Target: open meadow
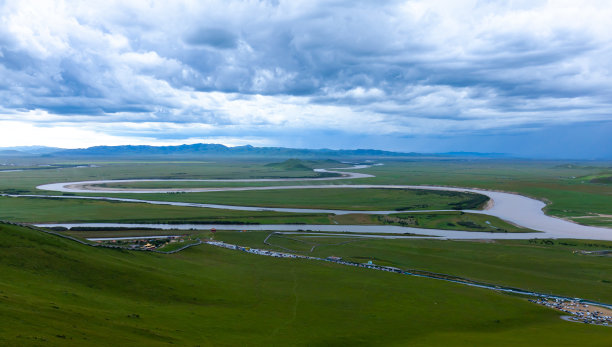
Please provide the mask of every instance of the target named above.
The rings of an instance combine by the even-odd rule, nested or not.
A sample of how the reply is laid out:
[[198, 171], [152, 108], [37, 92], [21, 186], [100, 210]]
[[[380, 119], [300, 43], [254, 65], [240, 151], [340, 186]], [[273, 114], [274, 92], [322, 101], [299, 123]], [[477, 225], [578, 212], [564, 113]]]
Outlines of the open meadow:
[[[19, 226], [0, 224], [1, 245], [0, 314], [8, 319], [0, 327], [0, 343], [7, 345], [82, 345], [87, 343], [133, 345], [245, 345], [447, 345], [451, 339], [454, 345], [574, 345], [587, 341], [594, 346], [610, 344], [611, 328], [570, 322], [559, 319], [563, 313], [528, 302], [525, 297], [441, 281], [302, 259], [276, 259], [199, 244], [171, 255], [93, 247]], [[103, 183], [103, 187], [133, 189], [326, 185], [431, 185], [471, 187], [520, 193], [547, 202], [546, 213], [587, 224], [611, 226], [612, 186], [600, 180], [610, 164], [572, 165], [555, 162], [431, 160], [384, 161], [382, 165], [349, 170], [349, 165], [332, 161], [237, 161], [218, 162], [96, 161], [62, 163], [41, 169], [34, 162], [18, 171], [0, 173], [0, 220], [31, 223], [138, 223], [272, 225], [277, 224], [390, 226], [507, 234], [534, 231], [489, 215], [459, 211], [488, 208], [489, 198], [480, 194], [408, 189], [316, 189], [291, 189], [178, 193], [70, 193], [36, 189], [41, 184], [122, 179], [299, 179], [285, 182], [137, 182]], [[447, 240], [419, 239], [417, 231], [389, 235], [418, 237], [412, 239], [376, 239], [374, 234], [344, 233], [334, 237], [320, 233], [246, 232], [186, 230], [191, 243], [209, 238], [237, 245], [324, 258], [337, 257], [356, 263], [365, 262], [402, 269], [437, 273], [478, 282], [612, 304], [612, 268], [609, 256], [590, 256], [588, 252], [612, 249], [612, 242], [592, 240]], [[355, 210], [351, 213], [244, 210], [88, 199], [92, 197], [145, 200], [150, 201], [306, 209]], [[172, 235], [172, 230], [86, 229], [60, 232], [84, 240], [95, 237]], [[311, 170], [340, 168], [374, 177], [313, 181], [308, 178], [335, 178], [341, 175]], [[180, 249], [182, 245], [172, 244], [166, 250]]]
[[[384, 161], [384, 165], [366, 168], [357, 171], [377, 176], [369, 178], [329, 181], [262, 182], [144, 182], [122, 183], [117, 185], [126, 188], [169, 188], [222, 187], [334, 184], [437, 185], [481, 188], [519, 193], [547, 202], [546, 213], [587, 225], [612, 226], [612, 185], [598, 180], [611, 172], [612, 163], [600, 162], [572, 163], [552, 161], [486, 160], [411, 160], [407, 161]], [[66, 168], [0, 173], [0, 193], [54, 195], [54, 192], [37, 190], [36, 186], [47, 183], [118, 179], [233, 179], [318, 177], [309, 167], [335, 167], [343, 165], [337, 162], [307, 163], [303, 166], [293, 163], [290, 167], [279, 165], [270, 166], [268, 161], [235, 161], [183, 162], [78, 161], [59, 164], [82, 166]], [[257, 206], [286, 204], [291, 207], [320, 208], [334, 207], [339, 209], [353, 206], [357, 209], [401, 209], [405, 208], [424, 209], [406, 192], [376, 190], [367, 194], [345, 190], [341, 194], [330, 192], [328, 196], [302, 191], [281, 190], [277, 191], [246, 191], [176, 194], [147, 194], [147, 200], [198, 202], [225, 204], [249, 204]], [[140, 199], [140, 194], [112, 194], [111, 196]], [[78, 195], [95, 196], [109, 196], [102, 193], [86, 193]], [[425, 202], [420, 205], [440, 206]]]
[[612, 1], [294, 1], [288, 0], [0, 1], [0, 346], [190, 346], [439, 346], [443, 347], [612, 346]]
[[0, 312], [4, 320], [0, 326], [0, 342], [4, 345], [39, 345], [76, 346], [86, 344], [109, 345], [235, 345], [239, 344], [258, 345], [290, 344], [295, 345], [449, 345], [466, 346], [495, 344], [500, 346], [543, 345], [572, 346], [587, 341], [590, 346], [609, 346], [610, 328], [565, 322], [559, 318], [561, 313], [529, 302], [524, 298], [435, 280], [416, 278], [371, 270], [300, 260], [286, 260], [250, 255], [204, 245], [193, 247], [174, 255], [164, 255], [87, 247], [71, 241], [20, 227], [0, 225], [2, 236], [0, 267], [3, 275], [0, 279]]

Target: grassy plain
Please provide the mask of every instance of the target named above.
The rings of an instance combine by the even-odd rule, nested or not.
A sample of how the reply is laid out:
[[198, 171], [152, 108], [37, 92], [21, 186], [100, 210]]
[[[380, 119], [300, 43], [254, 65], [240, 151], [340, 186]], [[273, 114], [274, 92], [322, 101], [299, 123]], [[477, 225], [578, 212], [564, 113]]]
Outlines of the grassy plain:
[[131, 223], [148, 222], [156, 223], [177, 222], [196, 222], [221, 223], [228, 222], [266, 224], [300, 223], [323, 224], [329, 224], [328, 214], [311, 214], [256, 211], [238, 211], [190, 207], [184, 207], [148, 204], [74, 199], [44, 198], [22, 198], [0, 197], [0, 219], [22, 222], [102, 222], [106, 221]]
[[500, 346], [539, 345], [573, 346], [581, 344], [609, 346], [610, 328], [565, 322], [559, 318], [560, 313], [516, 297], [449, 283], [333, 264], [299, 260], [285, 260], [246, 254], [205, 245], [193, 247], [174, 255], [166, 255], [93, 248], [27, 229], [0, 224], [0, 273], [0, 314], [3, 318], [0, 327], [0, 345], [39, 345], [75, 346], [92, 345], [311, 345], [370, 345], [459, 346], [492, 345]]
[[[376, 166], [358, 171], [377, 175], [373, 178], [314, 182], [310, 181], [269, 183], [201, 183], [201, 186], [250, 186], [295, 184], [422, 184], [473, 187], [516, 192], [546, 201], [546, 213], [570, 219], [582, 224], [605, 226], [612, 226], [612, 185], [593, 182], [592, 177], [604, 175], [612, 165], [608, 162], [591, 162], [573, 163], [554, 161], [484, 160], [405, 160], [401, 161], [384, 161], [384, 166]], [[282, 168], [266, 166], [267, 162], [242, 161], [226, 162], [64, 162], [59, 164], [94, 164], [101, 167], [85, 168], [70, 168], [0, 173], [0, 192], [13, 193], [32, 193], [53, 195], [58, 193], [35, 190], [35, 186], [46, 183], [91, 180], [145, 178], [189, 178], [193, 179], [285, 177], [304, 177], [315, 173], [307, 171], [286, 170]], [[152, 194], [146, 197], [152, 199], [196, 199], [206, 203], [206, 197], [189, 194], [161, 195]], [[142, 199], [142, 195], [133, 194], [125, 196]], [[231, 199], [241, 199], [239, 195], [234, 195]]]
[[[88, 162], [62, 163], [67, 168], [57, 169], [53, 168], [15, 172], [6, 172], [0, 173], [0, 192], [40, 193], [45, 194], [55, 194], [51, 192], [39, 191], [34, 187], [47, 183], [92, 180], [152, 178], [181, 179], [240, 179], [267, 178], [308, 178], [321, 177], [318, 173], [308, 170], [297, 171], [293, 170], [286, 170], [282, 167], [266, 166], [264, 162], [242, 161], [196, 162], [105, 162], [92, 161]], [[74, 167], [77, 166], [87, 166], [91, 164], [96, 167]]]
[[[0, 224], [0, 345], [348, 345], [503, 345], [609, 346], [611, 329], [561, 321], [559, 312], [528, 303], [524, 299], [460, 285], [326, 263], [261, 257], [202, 245], [171, 255], [93, 248], [30, 230]], [[572, 251], [610, 249], [612, 242], [559, 240], [476, 242], [429, 240], [365, 240], [345, 235], [339, 238], [293, 236], [289, 239], [273, 236], [269, 241], [275, 245], [318, 256], [338, 255], [346, 259], [450, 274], [480, 281], [612, 303], [612, 267], [608, 258], [580, 255]], [[474, 187], [518, 192], [550, 202], [546, 212], [589, 224], [612, 225], [612, 185], [593, 182], [610, 164], [568, 165], [557, 162], [423, 160], [415, 161], [388, 161], [383, 165], [359, 171], [377, 176], [366, 179], [317, 182], [321, 184], [422, 184]], [[11, 198], [0, 196], [0, 219], [30, 222], [209, 222], [347, 224], [417, 224], [421, 227], [480, 230], [493, 227], [511, 231], [512, 226], [490, 217], [457, 213], [400, 213], [389, 218], [359, 214], [344, 216], [237, 211], [86, 200]], [[243, 178], [314, 177], [314, 173], [296, 165], [286, 167], [259, 162], [97, 162], [98, 167], [30, 170], [0, 173], [0, 193], [59, 194], [35, 190], [38, 184], [69, 181], [144, 178]], [[122, 195], [138, 199], [185, 200], [222, 203], [251, 203], [340, 208], [349, 206], [399, 208], [418, 204], [407, 192], [384, 190], [340, 191], [322, 198], [323, 190], [253, 194], [140, 194]], [[263, 249], [266, 232], [218, 232], [214, 238]], [[457, 203], [429, 195], [427, 205]], [[306, 181], [283, 183], [251, 183], [247, 185], [317, 184]], [[246, 183], [226, 183], [222, 186], [240, 186]], [[154, 233], [143, 229], [139, 235]]]
[[[145, 199], [154, 200], [192, 202], [249, 206], [300, 208], [340, 209], [351, 210], [398, 210], [467, 209], [477, 209], [483, 206], [489, 199], [485, 196], [477, 194], [456, 192], [398, 189], [366, 189], [335, 188], [331, 189], [294, 189], [243, 191], [169, 194], [147, 194]], [[121, 197], [134, 197], [135, 194], [117, 194]]]
[[[353, 261], [362, 262], [372, 260], [375, 264], [444, 273], [499, 285], [511, 286], [548, 293], [573, 297], [580, 297], [612, 303], [612, 263], [608, 257], [583, 256], [572, 251], [577, 250], [591, 250], [612, 249], [612, 242], [573, 240], [503, 240], [482, 242], [421, 239], [374, 239], [352, 238], [353, 242], [338, 244], [347, 237], [337, 238], [289, 234], [269, 237], [268, 241], [272, 246], [262, 243], [271, 232], [217, 232], [214, 238], [231, 243], [258, 248], [271, 248], [275, 245], [290, 249], [297, 253], [306, 254], [320, 257], [337, 256]], [[311, 252], [312, 244], [320, 244]]]
[[434, 229], [462, 230], [467, 231], [496, 232], [535, 232], [532, 230], [520, 227], [506, 222], [496, 217], [479, 214], [456, 212], [450, 212], [424, 213], [402, 213], [385, 216], [375, 216], [376, 220], [384, 224], [390, 224], [411, 227]]
[[385, 215], [355, 214], [335, 215], [328, 217], [334, 224], [347, 225], [392, 225], [410, 227], [431, 229], [454, 230], [488, 232], [537, 232], [530, 229], [519, 227], [504, 221], [496, 217], [472, 213], [465, 213], [458, 211], [450, 211], [448, 212], [440, 212], [430, 213], [426, 212], [406, 213], [401, 213]]
[[[548, 203], [545, 209], [547, 214], [570, 219], [582, 224], [589, 224], [612, 227], [612, 185], [595, 183], [581, 177], [605, 172], [612, 165], [608, 162], [590, 162], [569, 165], [565, 162], [547, 161], [493, 160], [449, 160], [447, 161], [420, 161], [386, 162], [384, 166], [376, 166], [362, 171], [377, 177], [360, 180], [364, 184], [423, 184], [471, 187], [515, 192], [542, 200]], [[588, 218], [574, 218], [584, 216]]]
[[135, 223], [182, 223], [269, 224], [367, 224], [376, 225], [391, 224], [417, 227], [474, 231], [507, 232], [526, 232], [531, 230], [514, 226], [495, 217], [482, 216], [477, 214], [464, 214], [453, 212], [436, 214], [424, 213], [412, 213], [409, 217], [399, 213], [400, 220], [392, 215], [386, 218], [384, 216], [359, 214], [337, 215], [318, 213], [295, 213], [256, 211], [244, 211], [191, 207], [186, 207], [93, 200], [52, 198], [0, 197], [0, 219], [19, 222], [40, 223], [112, 222]]

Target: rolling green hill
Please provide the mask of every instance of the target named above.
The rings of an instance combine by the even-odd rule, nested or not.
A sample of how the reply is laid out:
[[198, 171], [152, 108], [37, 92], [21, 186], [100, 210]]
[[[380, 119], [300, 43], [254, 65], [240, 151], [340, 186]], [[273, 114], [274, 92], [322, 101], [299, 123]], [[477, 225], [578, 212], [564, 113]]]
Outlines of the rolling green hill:
[[571, 323], [559, 319], [559, 313], [519, 298], [455, 284], [333, 264], [263, 257], [202, 245], [171, 256], [165, 255], [94, 248], [25, 228], [0, 224], [0, 346], [54, 345], [69, 346], [98, 345], [290, 345], [456, 345], [460, 346], [489, 345], [503, 346], [542, 345], [568, 346], [587, 343], [591, 346], [609, 346], [610, 328]]
[[302, 161], [298, 159], [288, 159], [288, 160], [278, 163], [273, 163], [267, 164], [264, 166], [280, 169], [292, 171], [303, 171], [312, 170], [312, 167], [311, 167], [307, 165]]

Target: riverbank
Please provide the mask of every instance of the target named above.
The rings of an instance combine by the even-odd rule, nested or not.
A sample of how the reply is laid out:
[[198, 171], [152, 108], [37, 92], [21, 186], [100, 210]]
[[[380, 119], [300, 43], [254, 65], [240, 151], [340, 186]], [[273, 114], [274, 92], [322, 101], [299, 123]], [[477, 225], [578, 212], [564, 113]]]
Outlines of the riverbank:
[[[519, 194], [471, 188], [450, 187], [419, 185], [300, 185], [295, 186], [236, 187], [222, 188], [190, 188], [177, 190], [151, 189], [128, 190], [108, 188], [104, 193], [143, 193], [178, 192], [242, 191], [251, 190], [305, 189], [336, 189], [340, 188], [363, 189], [383, 188], [388, 189], [416, 189], [473, 193], [487, 196], [490, 200], [486, 210], [465, 210], [465, 212], [487, 214], [525, 228], [546, 233], [543, 237], [558, 238], [579, 238], [601, 240], [612, 240], [612, 229], [601, 227], [586, 226], [546, 215], [543, 211], [546, 205], [544, 202]], [[155, 204], [251, 211], [268, 211], [298, 213], [355, 214], [353, 213], [376, 214], [391, 214], [399, 211], [358, 211], [334, 209], [318, 209], [247, 206], [190, 203], [181, 202], [114, 198], [108, 197], [54, 196], [58, 198], [67, 198], [94, 199]], [[41, 185], [38, 189], [59, 191], [71, 193], [93, 192], [85, 188], [89, 185], [114, 182], [159, 181], [158, 180], [111, 180], [61, 183]], [[325, 172], [342, 174], [342, 177], [334, 177], [303, 179], [298, 180], [334, 180], [356, 178], [374, 177], [374, 175], [319, 169], [319, 172]], [[211, 182], [238, 182], [242, 181], [257, 182], [270, 182], [291, 181], [296, 179], [260, 179], [238, 180], [201, 180]], [[461, 238], [465, 236], [457, 231], [445, 231], [447, 235], [440, 235], [437, 229], [435, 236], [442, 236], [452, 238]], [[441, 212], [449, 210], [430, 210], [427, 212]], [[346, 169], [355, 169], [365, 167], [361, 166]], [[182, 181], [180, 180], [161, 180], [165, 181]], [[517, 238], [526, 238], [525, 234]], [[75, 185], [79, 188], [69, 188]], [[467, 236], [472, 239], [475, 235]], [[402, 211], [406, 212], [419, 212], [417, 211]]]

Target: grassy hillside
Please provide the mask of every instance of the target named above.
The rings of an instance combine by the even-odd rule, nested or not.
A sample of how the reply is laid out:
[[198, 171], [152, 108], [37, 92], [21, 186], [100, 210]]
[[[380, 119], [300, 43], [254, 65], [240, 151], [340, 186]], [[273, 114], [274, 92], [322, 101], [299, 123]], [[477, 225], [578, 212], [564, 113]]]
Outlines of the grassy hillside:
[[[586, 256], [574, 252], [574, 250], [601, 250], [612, 249], [612, 242], [583, 240], [512, 240], [479, 242], [423, 239], [396, 240], [372, 239], [367, 240], [354, 238], [349, 244], [335, 238], [292, 235], [271, 236], [268, 240], [269, 246], [262, 242], [271, 232], [250, 232], [246, 233], [226, 232], [218, 232], [215, 238], [229, 242], [257, 248], [270, 248], [280, 250], [277, 246], [288, 248], [295, 252], [319, 257], [338, 256], [354, 261], [361, 262], [372, 260], [377, 264], [443, 273], [499, 285], [511, 286], [572, 297], [580, 297], [612, 304], [612, 257]], [[317, 245], [312, 252], [312, 245]]]
[[354, 345], [455, 345], [459, 346], [492, 345], [500, 346], [539, 345], [570, 346], [587, 343], [591, 346], [609, 346], [610, 328], [563, 322], [557, 312], [527, 302], [523, 299], [478, 289], [443, 282], [332, 264], [295, 260], [283, 260], [239, 253], [208, 246], [197, 246], [172, 256], [93, 248], [27, 229], [0, 224], [0, 317], [0, 345], [43, 345], [73, 346], [94, 345]]
[[596, 177], [590, 180], [591, 183], [608, 184], [612, 184], [612, 175], [608, 174], [604, 175], [602, 175], [598, 177]]
[[298, 159], [288, 159], [288, 160], [278, 163], [270, 163], [264, 166], [274, 168], [292, 171], [301, 171], [312, 170], [312, 168], [302, 161]]

